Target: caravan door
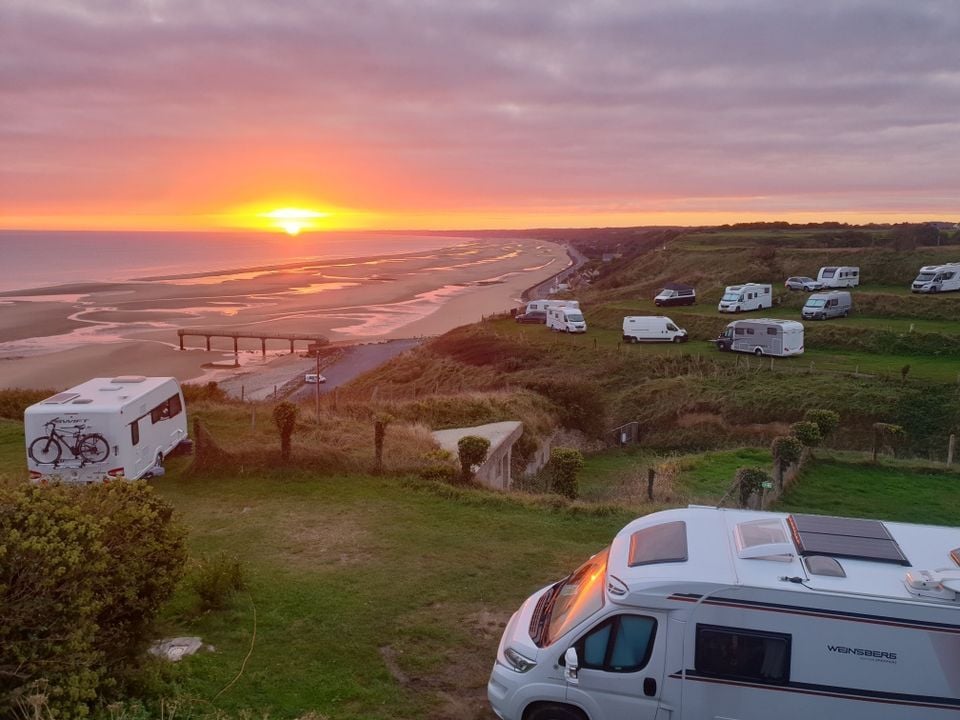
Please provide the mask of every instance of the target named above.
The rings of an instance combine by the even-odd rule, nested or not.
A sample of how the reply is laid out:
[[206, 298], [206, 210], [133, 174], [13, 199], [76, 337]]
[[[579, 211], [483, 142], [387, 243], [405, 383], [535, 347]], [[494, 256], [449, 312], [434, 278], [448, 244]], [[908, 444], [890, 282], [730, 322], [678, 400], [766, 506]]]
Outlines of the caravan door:
[[667, 627], [666, 614], [642, 611], [627, 611], [606, 617], [585, 633], [574, 643], [579, 663], [576, 680], [567, 678], [567, 701], [586, 710], [591, 720], [656, 720], [663, 684]]

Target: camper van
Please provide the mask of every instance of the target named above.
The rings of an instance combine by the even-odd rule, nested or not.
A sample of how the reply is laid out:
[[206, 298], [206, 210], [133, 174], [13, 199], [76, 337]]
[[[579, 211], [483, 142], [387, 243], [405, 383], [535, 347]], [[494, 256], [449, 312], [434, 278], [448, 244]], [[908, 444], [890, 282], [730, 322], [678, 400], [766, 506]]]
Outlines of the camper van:
[[854, 287], [859, 285], [860, 281], [858, 267], [835, 266], [828, 266], [820, 268], [817, 279], [821, 284], [822, 288], [833, 288]]
[[934, 293], [960, 290], [960, 263], [950, 263], [942, 265], [922, 266], [919, 273], [910, 288], [915, 293]]
[[570, 307], [563, 306], [548, 308], [546, 324], [548, 328], [553, 330], [571, 333], [581, 333], [586, 332], [587, 328], [584, 317], [581, 311], [578, 307]]
[[545, 312], [552, 307], [568, 307], [579, 308], [579, 301], [575, 300], [546, 300], [541, 299], [537, 300], [532, 300], [527, 303], [524, 313], [538, 312]]
[[696, 295], [695, 290], [692, 286], [676, 283], [667, 283], [661, 291], [655, 296], [654, 301], [656, 306], [669, 306], [692, 305], [696, 303]]
[[718, 311], [735, 313], [768, 308], [772, 307], [772, 286], [768, 284], [747, 283], [741, 285], [727, 286], [718, 306]]
[[722, 351], [732, 351], [752, 353], [758, 356], [767, 355], [782, 357], [803, 354], [804, 330], [802, 323], [795, 321], [776, 319], [751, 319], [732, 321], [715, 341], [717, 348]]
[[720, 720], [837, 720], [948, 720], [960, 714], [957, 659], [960, 654], [960, 529], [858, 519], [700, 507], [656, 512], [628, 523], [608, 545], [563, 579], [534, 592], [510, 618], [503, 633], [486, 690], [494, 712], [503, 720]]
[[32, 479], [83, 483], [98, 482], [113, 477], [136, 479], [155, 473], [169, 454], [187, 438], [187, 419], [182, 391], [176, 379], [171, 377], [120, 376], [112, 378], [95, 378], [28, 407], [24, 413], [28, 470]]
[[846, 291], [830, 291], [832, 292], [815, 293], [809, 296], [801, 312], [803, 319], [820, 320], [838, 317], [847, 317], [852, 309], [852, 303], [851, 294]]
[[685, 342], [688, 338], [686, 330], [678, 327], [670, 318], [663, 316], [628, 316], [623, 318], [623, 340], [630, 343], [654, 341], [675, 342]]

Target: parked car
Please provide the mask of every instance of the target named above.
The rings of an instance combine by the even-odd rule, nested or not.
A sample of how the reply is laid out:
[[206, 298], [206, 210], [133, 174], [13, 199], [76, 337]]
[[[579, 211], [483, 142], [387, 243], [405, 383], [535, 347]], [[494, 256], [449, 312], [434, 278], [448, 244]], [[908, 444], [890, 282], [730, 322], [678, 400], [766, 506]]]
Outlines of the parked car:
[[304, 382], [310, 384], [323, 384], [328, 380], [322, 374], [312, 373], [307, 373], [304, 377]]
[[515, 322], [520, 323], [545, 324], [546, 322], [547, 315], [546, 311], [531, 311], [526, 313], [518, 314], [515, 318]]
[[823, 287], [822, 283], [812, 278], [804, 276], [794, 276], [787, 279], [784, 284], [785, 288], [789, 290], [800, 290], [808, 292], [812, 292], [820, 289]]

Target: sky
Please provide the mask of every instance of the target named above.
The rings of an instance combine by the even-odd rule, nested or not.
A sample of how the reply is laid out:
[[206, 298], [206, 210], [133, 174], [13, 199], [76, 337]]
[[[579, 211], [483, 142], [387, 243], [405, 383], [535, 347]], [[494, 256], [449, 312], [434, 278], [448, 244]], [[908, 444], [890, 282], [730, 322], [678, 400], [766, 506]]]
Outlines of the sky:
[[960, 220], [960, 3], [955, 0], [593, 0], [1, 0], [0, 5], [0, 227], [57, 229], [254, 227], [275, 208], [306, 208], [323, 214], [307, 223], [316, 228], [474, 228], [675, 224], [694, 225], [745, 220]]

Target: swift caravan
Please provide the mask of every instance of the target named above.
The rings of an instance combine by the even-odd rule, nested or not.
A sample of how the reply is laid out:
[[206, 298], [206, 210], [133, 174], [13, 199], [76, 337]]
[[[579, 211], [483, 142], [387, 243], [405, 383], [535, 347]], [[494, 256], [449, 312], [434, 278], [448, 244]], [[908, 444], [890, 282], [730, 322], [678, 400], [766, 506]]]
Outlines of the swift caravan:
[[718, 305], [718, 311], [736, 313], [768, 308], [772, 307], [772, 286], [768, 284], [747, 283], [740, 285], [728, 286]]
[[752, 319], [732, 321], [714, 342], [719, 350], [753, 353], [758, 356], [767, 355], [782, 357], [803, 354], [804, 330], [802, 323], [795, 321], [776, 319]]
[[678, 327], [670, 318], [663, 316], [628, 316], [623, 318], [623, 341], [631, 343], [653, 341], [673, 342], [677, 343], [687, 341], [688, 337], [686, 330]]
[[817, 279], [821, 284], [821, 288], [836, 288], [853, 287], [858, 286], [860, 282], [859, 273], [859, 267], [835, 266], [828, 266], [820, 268]]
[[546, 324], [548, 328], [553, 330], [571, 333], [585, 333], [587, 328], [583, 314], [578, 307], [572, 307], [563, 306], [548, 308]]
[[510, 618], [501, 638], [487, 688], [489, 702], [500, 720], [765, 720], [774, 716], [778, 720], [954, 720], [960, 713], [957, 659], [960, 654], [960, 529], [871, 520], [700, 507], [657, 512], [630, 522], [600, 551], [565, 578], [536, 591]]
[[120, 376], [113, 378], [95, 378], [30, 406], [25, 410], [24, 419], [28, 468], [32, 479], [87, 483], [101, 481], [110, 477], [140, 478], [153, 473], [179, 444], [187, 439], [187, 419], [182, 392], [176, 379], [171, 377]]
[[960, 290], [960, 263], [950, 263], [942, 265], [923, 266], [911, 286], [911, 291], [915, 293], [934, 293]]

